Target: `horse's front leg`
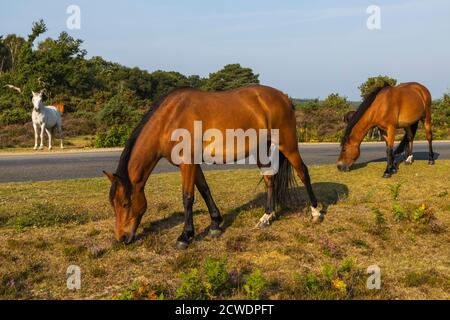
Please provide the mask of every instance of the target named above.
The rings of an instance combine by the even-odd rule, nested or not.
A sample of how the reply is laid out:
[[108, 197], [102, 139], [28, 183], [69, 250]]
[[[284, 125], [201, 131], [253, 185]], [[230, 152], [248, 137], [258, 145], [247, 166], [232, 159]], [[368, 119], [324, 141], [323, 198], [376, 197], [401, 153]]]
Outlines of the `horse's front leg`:
[[386, 142], [387, 165], [387, 166], [383, 176], [385, 178], [389, 178], [398, 171], [395, 162], [393, 150], [395, 135], [395, 129], [396, 128], [392, 127], [387, 130], [385, 138]]
[[44, 145], [44, 136], [45, 128], [45, 124], [43, 124], [41, 125], [40, 140], [40, 144], [39, 149], [43, 149]]
[[179, 237], [176, 245], [178, 249], [186, 249], [194, 237], [193, 211], [194, 195], [194, 188], [196, 168], [196, 164], [182, 164], [180, 166], [182, 181], [182, 191], [184, 211], [185, 219], [184, 224], [184, 228], [182, 233]]
[[34, 133], [35, 139], [34, 150], [37, 150], [38, 148], [38, 129], [37, 124], [33, 123]]
[[223, 221], [223, 219], [218, 208], [213, 199], [209, 188], [200, 165], [196, 166], [195, 184], [206, 204], [211, 218], [211, 224], [209, 230], [211, 236], [216, 237], [220, 236], [222, 232], [220, 226]]
[[47, 129], [45, 130], [48, 136], [48, 141], [49, 147], [48, 145], [48, 150], [51, 150], [52, 148], [52, 135], [53, 129]]

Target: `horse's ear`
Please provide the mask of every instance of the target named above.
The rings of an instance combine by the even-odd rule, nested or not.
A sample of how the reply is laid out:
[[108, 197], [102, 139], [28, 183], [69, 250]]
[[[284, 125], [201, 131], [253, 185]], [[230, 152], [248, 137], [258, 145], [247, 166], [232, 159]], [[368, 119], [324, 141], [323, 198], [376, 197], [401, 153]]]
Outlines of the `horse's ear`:
[[111, 181], [109, 182], [113, 182], [115, 179], [115, 175], [111, 173], [109, 173], [105, 171], [103, 171], [103, 174]]
[[32, 95], [35, 96], [37, 94], [33, 91], [32, 90]]

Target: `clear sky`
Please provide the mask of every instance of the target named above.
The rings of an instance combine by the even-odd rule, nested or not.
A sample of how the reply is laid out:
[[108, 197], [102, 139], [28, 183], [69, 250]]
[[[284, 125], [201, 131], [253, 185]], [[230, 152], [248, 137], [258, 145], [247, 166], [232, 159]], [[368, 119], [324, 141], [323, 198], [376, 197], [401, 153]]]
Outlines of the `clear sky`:
[[[396, 78], [401, 82], [418, 81], [427, 86], [436, 99], [450, 88], [450, 0], [374, 0], [364, 1], [239, 0], [205, 0], [173, 1], [132, 0], [124, 1], [100, 0], [47, 0], [33, 1], [15, 0], [0, 2], [0, 34], [14, 33], [28, 35], [32, 21], [44, 18], [49, 30], [45, 35], [55, 37], [62, 31], [66, 31], [73, 36], [84, 40], [83, 48], [87, 50], [89, 56], [99, 55], [106, 59], [129, 66], [136, 66], [151, 71], [159, 69], [179, 71], [187, 75], [194, 74], [205, 76], [219, 69], [225, 64], [238, 62], [260, 74], [261, 83], [279, 88], [294, 97], [305, 98], [324, 97], [335, 91], [354, 100], [360, 98], [357, 86], [370, 76], [386, 74]], [[369, 5], [378, 5], [381, 9], [381, 30], [369, 30], [365, 24], [369, 16], [365, 11]], [[68, 16], [66, 10], [69, 5], [78, 5], [81, 10], [81, 30], [67, 30], [66, 23]]]

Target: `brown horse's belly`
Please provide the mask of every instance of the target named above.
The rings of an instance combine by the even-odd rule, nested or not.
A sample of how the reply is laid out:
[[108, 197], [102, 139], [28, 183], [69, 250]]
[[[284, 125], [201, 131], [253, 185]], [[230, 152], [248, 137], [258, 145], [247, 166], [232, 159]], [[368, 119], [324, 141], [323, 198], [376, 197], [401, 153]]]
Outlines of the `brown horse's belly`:
[[398, 127], [401, 128], [405, 128], [410, 126], [418, 121], [423, 118], [424, 114], [424, 112], [423, 108], [422, 108], [416, 107], [418, 108], [413, 108], [413, 110], [410, 109], [406, 112], [400, 112], [400, 114], [398, 120]]

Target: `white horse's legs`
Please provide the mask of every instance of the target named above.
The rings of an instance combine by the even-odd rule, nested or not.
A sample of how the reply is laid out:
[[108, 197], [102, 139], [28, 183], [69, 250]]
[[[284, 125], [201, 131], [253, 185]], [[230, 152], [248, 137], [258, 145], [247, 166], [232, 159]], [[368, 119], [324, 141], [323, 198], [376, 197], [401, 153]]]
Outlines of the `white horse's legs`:
[[38, 129], [37, 125], [33, 123], [34, 133], [35, 135], [35, 139], [34, 150], [37, 150], [38, 148]]
[[47, 131], [48, 139], [48, 145], [49, 143], [48, 149], [51, 150], [52, 148], [52, 135], [53, 129], [45, 129], [46, 133]]
[[61, 125], [58, 125], [57, 127], [60, 138], [60, 146], [62, 150], [64, 148], [63, 143], [63, 134]]
[[43, 149], [44, 146], [43, 141], [44, 143], [44, 138], [45, 124], [43, 124], [41, 125], [40, 140], [40, 144], [39, 149]]

